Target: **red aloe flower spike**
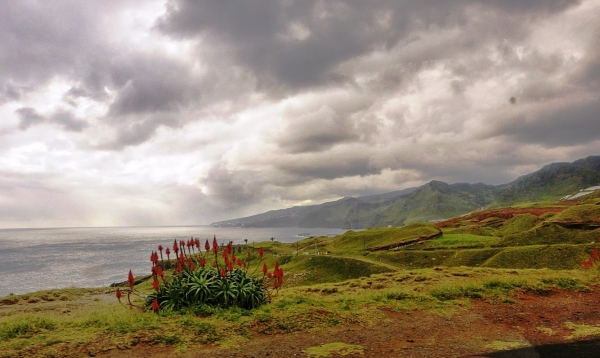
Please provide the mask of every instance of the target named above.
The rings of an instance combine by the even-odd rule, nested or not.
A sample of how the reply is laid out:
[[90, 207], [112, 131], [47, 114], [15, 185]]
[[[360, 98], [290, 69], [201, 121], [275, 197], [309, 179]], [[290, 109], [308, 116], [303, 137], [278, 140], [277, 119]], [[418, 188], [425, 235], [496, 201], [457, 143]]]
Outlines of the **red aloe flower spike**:
[[213, 267], [216, 268], [218, 267], [217, 263], [215, 260], [213, 263]]
[[227, 263], [227, 267], [229, 271], [233, 271], [234, 267], [233, 266], [233, 261], [232, 263], [231, 261]]
[[600, 260], [600, 254], [599, 254], [597, 249], [595, 248], [593, 248], [591, 255], [591, 256], [595, 261]]
[[269, 272], [267, 275], [267, 276], [270, 280], [272, 277], [272, 273]]
[[229, 246], [228, 244], [223, 251], [224, 255], [227, 254], [225, 255], [229, 255], [230, 251]]
[[260, 246], [258, 253], [261, 260], [264, 254], [264, 249], [261, 247]]
[[277, 277], [279, 284], [282, 284], [283, 282], [283, 269], [281, 268], [279, 268], [278, 273], [278, 277]]
[[170, 249], [167, 247], [165, 252], [168, 258], [169, 261], [170, 259]]
[[187, 255], [185, 253], [185, 248], [186, 246], [184, 241], [182, 239], [180, 242], [180, 251], [185, 255], [183, 256]]
[[177, 272], [175, 273], [180, 273], [183, 269], [180, 262], [178, 262], [175, 270]]
[[206, 252], [210, 251], [210, 244], [208, 240], [208, 238], [205, 243], [205, 250]]
[[159, 283], [157, 279], [155, 278], [154, 277], [153, 284], [153, 289], [156, 291], [160, 290], [159, 289]]
[[195, 267], [191, 259], [188, 259], [187, 263], [189, 268], [190, 268], [191, 271], [194, 271], [195, 269]]
[[164, 283], [164, 273], [161, 267], [157, 267], [156, 271], [156, 275], [162, 279]]
[[235, 262], [237, 261], [237, 259], [235, 255], [235, 253], [233, 253], [231, 257], [231, 260]]
[[173, 246], [171, 247], [173, 247], [173, 251], [176, 252], [180, 249], [179, 248], [178, 245], [177, 240], [174, 240]]
[[181, 252], [179, 257], [178, 259], [179, 263], [183, 264], [185, 261], [185, 257], [183, 252]]
[[227, 249], [225, 249], [222, 254], [222, 257], [225, 258], [223, 259], [227, 261], [229, 257], [229, 254]]
[[154, 299], [152, 303], [152, 309], [156, 312], [158, 312], [159, 308], [159, 304], [157, 299]]
[[218, 242], [217, 244], [216, 236], [214, 236], [212, 245], [212, 249], [215, 254], [218, 253]]
[[274, 267], [274, 271], [275, 273], [278, 272], [279, 268], [279, 265], [277, 261]]
[[131, 290], [133, 291], [133, 287], [135, 282], [135, 280], [131, 270], [129, 270], [128, 277], [128, 282]]
[[118, 298], [119, 303], [121, 303], [122, 292], [121, 292], [119, 288], [118, 287], [115, 293], [117, 300]]
[[221, 269], [220, 273], [221, 277], [225, 277], [226, 275], [226, 273], [225, 268], [221, 268]]
[[243, 264], [242, 260], [238, 258], [236, 262], [239, 267], [242, 267], [243, 265]]
[[266, 264], [267, 263], [264, 263], [262, 269], [263, 275], [266, 275], [268, 270], [268, 268]]
[[197, 238], [195, 238], [195, 245], [197, 250], [200, 251], [200, 240]]
[[164, 246], [160, 245], [159, 244], [158, 249], [160, 253], [160, 257], [161, 261], [165, 261], [163, 259], [163, 247]]

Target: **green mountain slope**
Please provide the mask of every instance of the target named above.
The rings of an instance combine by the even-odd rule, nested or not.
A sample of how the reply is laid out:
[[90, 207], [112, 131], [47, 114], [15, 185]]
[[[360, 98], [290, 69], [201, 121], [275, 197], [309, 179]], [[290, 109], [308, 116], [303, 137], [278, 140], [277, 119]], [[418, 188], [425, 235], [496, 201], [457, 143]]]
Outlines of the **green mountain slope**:
[[535, 172], [521, 177], [506, 186], [500, 193], [495, 202], [496, 206], [502, 206], [525, 202], [557, 200], [564, 196], [582, 189], [600, 184], [600, 156], [592, 156], [570, 163], [556, 163], [550, 164]]
[[465, 183], [449, 184], [439, 181], [432, 181], [420, 187], [376, 195], [353, 198], [344, 198], [336, 201], [313, 206], [297, 207], [273, 211], [248, 217], [212, 223], [217, 226], [282, 227], [361, 229], [371, 227], [399, 226], [414, 222], [439, 220], [462, 215], [486, 207], [497, 207], [537, 201], [553, 201], [584, 188], [600, 184], [600, 156], [591, 156], [571, 163], [552, 163], [533, 173], [521, 177], [511, 183], [495, 186], [481, 183], [473, 184]]

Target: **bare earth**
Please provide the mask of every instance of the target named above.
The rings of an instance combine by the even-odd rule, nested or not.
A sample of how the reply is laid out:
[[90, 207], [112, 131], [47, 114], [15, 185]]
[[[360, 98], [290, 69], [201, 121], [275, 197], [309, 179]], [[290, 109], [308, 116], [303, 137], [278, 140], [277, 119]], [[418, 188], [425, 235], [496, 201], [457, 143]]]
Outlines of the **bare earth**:
[[[176, 354], [173, 347], [139, 344], [128, 350], [112, 350], [99, 357], [313, 357], [309, 348], [331, 343], [343, 343], [362, 347], [362, 351], [349, 354], [344, 357], [518, 357], [576, 356], [562, 353], [553, 347], [546, 348], [546, 353], [539, 354], [541, 348], [530, 348], [534, 346], [589, 340], [600, 337], [600, 327], [583, 338], [568, 337], [576, 333], [573, 325], [600, 326], [600, 303], [598, 299], [600, 287], [592, 287], [589, 292], [554, 290], [542, 293], [518, 292], [513, 298], [515, 303], [492, 303], [475, 300], [466, 308], [453, 315], [447, 316], [416, 310], [407, 312], [383, 311], [387, 318], [373, 326], [362, 326], [357, 324], [316, 331], [273, 335], [255, 334], [253, 339], [233, 348], [224, 348], [214, 345], [192, 347], [184, 353]], [[593, 343], [592, 354], [580, 353], [579, 357], [600, 357], [597, 343]], [[323, 356], [338, 357], [343, 356], [334, 352]], [[522, 350], [509, 353], [505, 351], [518, 348]]]

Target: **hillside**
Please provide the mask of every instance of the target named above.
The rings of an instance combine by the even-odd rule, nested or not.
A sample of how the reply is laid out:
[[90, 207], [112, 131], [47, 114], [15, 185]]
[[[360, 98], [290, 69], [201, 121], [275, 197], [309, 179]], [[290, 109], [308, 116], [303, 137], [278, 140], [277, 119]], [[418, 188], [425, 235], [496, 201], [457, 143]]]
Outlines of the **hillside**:
[[248, 217], [217, 222], [211, 224], [218, 226], [328, 228], [359, 229], [374, 227], [399, 226], [420, 221], [437, 221], [469, 213], [482, 208], [504, 206], [530, 202], [555, 200], [584, 188], [600, 184], [600, 156], [591, 156], [571, 163], [556, 163], [550, 164], [533, 173], [521, 177], [510, 183], [499, 185], [460, 183], [450, 184], [434, 180], [418, 188], [413, 188], [376, 195], [342, 199], [318, 205], [294, 207], [286, 209], [272, 211]]
[[[270, 303], [250, 310], [237, 307], [217, 308], [201, 304], [175, 314], [161, 308], [158, 313], [118, 304], [115, 288], [71, 288], [0, 297], [0, 357], [118, 357], [165, 357], [298, 356], [315, 357], [364, 356], [449, 357], [594, 356], [600, 344], [599, 259], [591, 259], [598, 248], [600, 191], [575, 200], [489, 209], [437, 223], [414, 223], [407, 226], [350, 231], [335, 237], [310, 237], [294, 243], [267, 241], [257, 244], [264, 249], [264, 256], [252, 255], [253, 246], [239, 246], [254, 273], [263, 263], [272, 268], [277, 261], [284, 270], [284, 286], [272, 295]], [[132, 300], [138, 306], [153, 289], [149, 276], [137, 280]], [[433, 182], [434, 189], [452, 194], [452, 188]], [[166, 281], [175, 273], [167, 269]], [[586, 270], [582, 264], [588, 260], [590, 265]]]

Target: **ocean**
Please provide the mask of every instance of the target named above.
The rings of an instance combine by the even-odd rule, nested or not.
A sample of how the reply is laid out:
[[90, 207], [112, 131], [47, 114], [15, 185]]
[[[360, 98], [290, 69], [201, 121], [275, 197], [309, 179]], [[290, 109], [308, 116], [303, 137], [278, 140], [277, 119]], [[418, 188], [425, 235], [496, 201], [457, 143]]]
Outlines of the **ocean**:
[[249, 244], [268, 240], [272, 237], [281, 242], [294, 242], [304, 238], [298, 235], [307, 234], [312, 236], [337, 235], [346, 231], [341, 229], [266, 228], [229, 228], [206, 226], [184, 226], [180, 227], [133, 227], [111, 228], [57, 228], [35, 229], [0, 229], [0, 298], [11, 293], [20, 294], [49, 289], [75, 287], [104, 287], [112, 283], [126, 281], [129, 269], [137, 276], [149, 274], [151, 266], [150, 259], [151, 251], [156, 251], [159, 244], [165, 247], [171, 247], [174, 240], [186, 240], [191, 237], [198, 238], [203, 242], [216, 236], [219, 243], [233, 241], [234, 244], [242, 244], [246, 238]]

